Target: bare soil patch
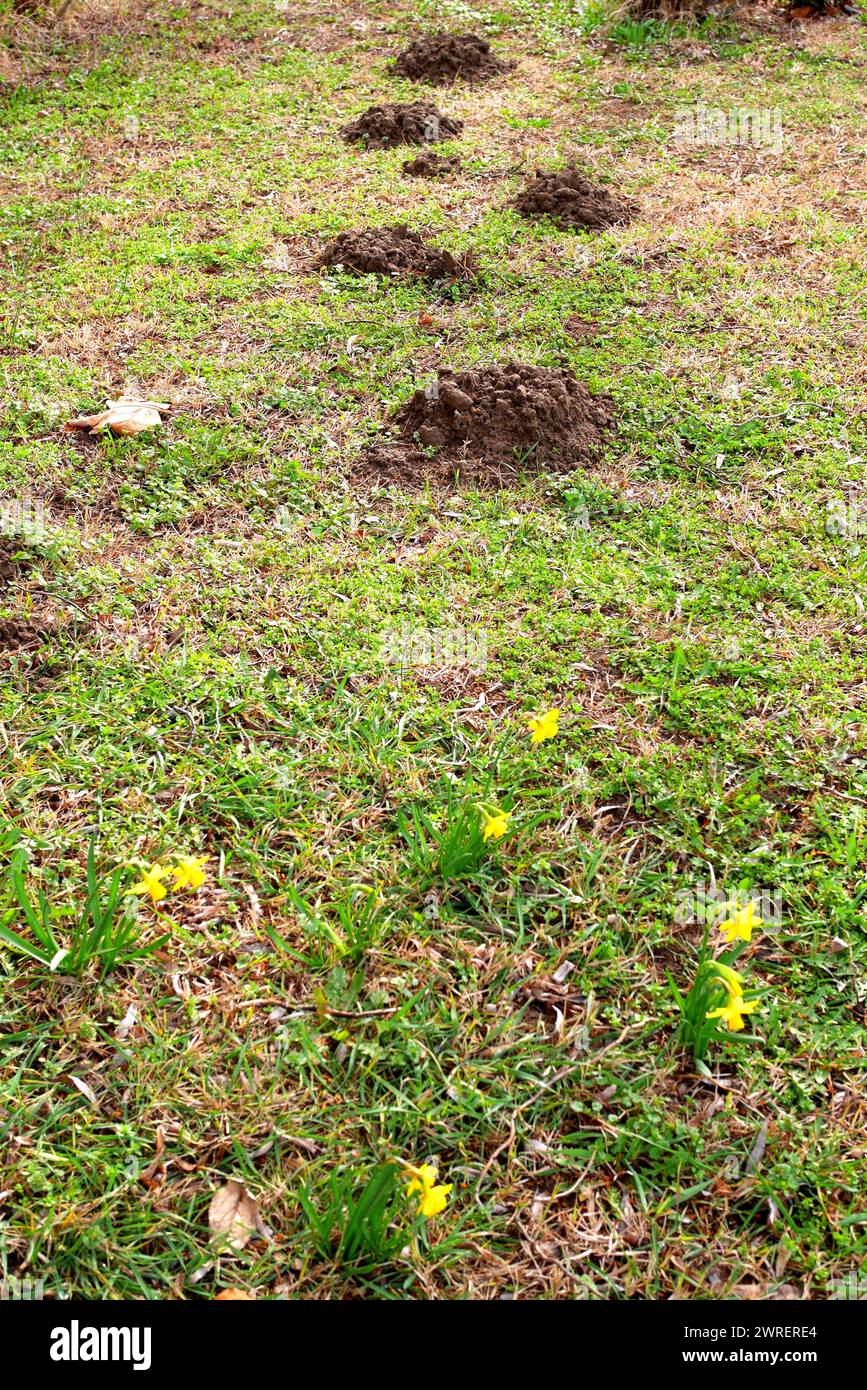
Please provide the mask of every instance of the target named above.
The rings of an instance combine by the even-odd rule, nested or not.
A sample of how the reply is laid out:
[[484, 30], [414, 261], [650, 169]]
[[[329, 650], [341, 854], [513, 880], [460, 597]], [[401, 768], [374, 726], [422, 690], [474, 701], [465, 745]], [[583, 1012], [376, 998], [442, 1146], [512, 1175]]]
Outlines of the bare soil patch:
[[477, 35], [440, 32], [423, 36], [412, 43], [396, 59], [393, 70], [395, 75], [439, 85], [447, 85], [460, 80], [472, 82], [484, 81], [515, 69], [515, 63], [500, 59], [494, 54], [488, 41]]
[[421, 145], [441, 141], [458, 136], [463, 129], [463, 122], [445, 115], [428, 102], [420, 101], [409, 104], [387, 104], [371, 106], [357, 118], [341, 128], [340, 134], [349, 142], [362, 144], [367, 149], [394, 148], [403, 145]]
[[563, 322], [563, 328], [567, 335], [576, 341], [580, 341], [599, 337], [599, 326], [593, 322], [584, 320], [579, 316], [574, 314], [568, 316]]
[[549, 217], [561, 227], [568, 229], [591, 229], [626, 223], [638, 215], [639, 209], [637, 203], [613, 193], [609, 188], [592, 183], [577, 168], [571, 167], [557, 172], [538, 171], [512, 203], [514, 207], [526, 218]]
[[337, 266], [360, 275], [374, 274], [440, 281], [470, 281], [478, 275], [478, 264], [471, 252], [457, 255], [430, 245], [420, 234], [402, 225], [342, 232], [325, 250], [317, 263], [318, 268]]
[[412, 159], [405, 162], [401, 165], [403, 173], [411, 177], [443, 178], [460, 171], [462, 167], [461, 159], [457, 156], [441, 156], [432, 151], [425, 151]]

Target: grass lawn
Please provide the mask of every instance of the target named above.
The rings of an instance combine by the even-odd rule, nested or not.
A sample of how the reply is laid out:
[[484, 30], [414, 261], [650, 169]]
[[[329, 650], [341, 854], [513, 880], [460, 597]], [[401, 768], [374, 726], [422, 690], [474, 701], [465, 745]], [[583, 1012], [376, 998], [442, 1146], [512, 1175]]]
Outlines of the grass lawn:
[[[88, 851], [103, 902], [114, 871], [123, 894], [150, 864], [207, 855], [203, 886], [139, 903], [131, 940], [144, 952], [107, 968], [0, 945], [0, 1276], [39, 1279], [51, 1297], [208, 1299], [229, 1288], [268, 1298], [827, 1298], [867, 1260], [864, 602], [865, 165], [867, 31], [863, 16], [790, 26], [767, 10], [686, 28], [621, 22], [559, 0], [483, 4], [155, 3], [73, 6], [53, 28], [2, 5], [2, 441], [0, 454], [0, 924], [33, 943], [20, 885], [64, 944], [88, 898]], [[439, 369], [514, 361], [569, 369], [593, 392], [611, 397], [616, 423], [596, 464], [568, 474], [521, 461], [509, 486], [392, 483], [355, 467], [392, 412]], [[700, 910], [706, 892], [774, 906], [737, 963], [759, 1010], [698, 1053], [683, 1041], [680, 1006], [717, 931]], [[472, 291], [314, 267], [339, 231], [403, 222], [454, 253], [475, 252], [485, 281]], [[404, 177], [407, 149], [362, 150], [336, 132], [374, 102], [430, 98], [465, 128], [439, 148], [464, 162], [447, 180]], [[574, 162], [641, 208], [633, 222], [584, 235], [523, 218], [508, 204], [531, 174]], [[483, 31], [516, 69], [485, 84], [434, 89], [389, 75], [388, 62], [423, 29]], [[675, 137], [680, 112], [779, 107], [783, 146], [687, 144]], [[162, 427], [132, 438], [64, 433], [64, 422], [125, 393], [173, 405]], [[423, 1219], [398, 1163], [433, 1164], [450, 1191], [444, 1212]], [[247, 1192], [233, 1244], [208, 1228], [212, 1196], [233, 1181]], [[558, 736], [532, 744], [527, 719], [559, 708]], [[481, 807], [507, 812], [506, 833], [483, 840]]]

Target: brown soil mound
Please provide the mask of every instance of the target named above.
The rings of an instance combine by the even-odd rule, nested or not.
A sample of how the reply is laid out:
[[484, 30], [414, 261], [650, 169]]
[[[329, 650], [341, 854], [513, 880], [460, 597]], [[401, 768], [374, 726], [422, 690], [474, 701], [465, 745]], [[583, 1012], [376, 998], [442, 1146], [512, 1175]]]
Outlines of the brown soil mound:
[[342, 128], [340, 133], [347, 141], [359, 143], [369, 149], [397, 147], [403, 145], [420, 145], [445, 140], [459, 135], [463, 128], [463, 122], [444, 115], [433, 105], [421, 101], [410, 104], [388, 104], [372, 106], [353, 121]]
[[[598, 456], [604, 435], [612, 424], [611, 402], [605, 397], [593, 397], [569, 370], [512, 364], [475, 368], [463, 372], [439, 371], [437, 382], [417, 391], [391, 418], [404, 444], [392, 440], [372, 449], [365, 460], [369, 473], [371, 466], [383, 477], [403, 482], [433, 475], [447, 476], [458, 463], [462, 474], [484, 482], [506, 482], [527, 465], [548, 467], [564, 471], [593, 461]], [[431, 469], [419, 446], [438, 451], [435, 466]]]
[[462, 166], [460, 158], [456, 156], [442, 156], [430, 151], [424, 151], [413, 159], [405, 161], [402, 165], [402, 171], [409, 176], [435, 178], [446, 177], [453, 173], [459, 172]]
[[51, 629], [22, 620], [16, 619], [1, 619], [0, 624], [0, 652], [16, 650], [37, 645], [51, 635]]
[[839, 15], [854, 16], [858, 14], [857, 6], [847, 3], [839, 4], [827, 3], [823, 0], [809, 0], [805, 3], [801, 0], [795, 0], [795, 3], [789, 4], [785, 12], [785, 18], [791, 22], [816, 20], [826, 17], [835, 17]]
[[529, 218], [547, 216], [563, 228], [596, 228], [629, 222], [639, 211], [637, 204], [588, 181], [575, 167], [558, 172], [547, 173], [539, 171], [512, 203], [522, 215]]
[[343, 232], [326, 248], [318, 263], [318, 267], [339, 266], [358, 274], [376, 274], [442, 281], [469, 281], [477, 275], [478, 265], [471, 252], [458, 256], [427, 244], [419, 234], [402, 225]]
[[437, 85], [451, 84], [457, 80], [482, 81], [512, 70], [516, 64], [496, 58], [488, 41], [476, 35], [440, 32], [424, 36], [413, 42], [396, 59], [393, 70], [396, 75]]
[[23, 547], [18, 541], [0, 537], [0, 584], [6, 583], [18, 573], [28, 568], [30, 563], [29, 557], [20, 554]]

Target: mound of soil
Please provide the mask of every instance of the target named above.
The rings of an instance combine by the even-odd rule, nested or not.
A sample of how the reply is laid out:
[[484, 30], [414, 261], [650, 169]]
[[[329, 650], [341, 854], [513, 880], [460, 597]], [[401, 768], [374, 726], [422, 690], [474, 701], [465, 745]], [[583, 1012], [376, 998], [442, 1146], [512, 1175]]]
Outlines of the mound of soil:
[[353, 121], [342, 128], [340, 134], [348, 141], [358, 143], [369, 149], [394, 148], [403, 145], [419, 145], [441, 141], [459, 135], [463, 128], [463, 122], [444, 115], [433, 105], [421, 101], [409, 104], [388, 104], [372, 106]]
[[439, 85], [450, 84], [458, 80], [483, 81], [512, 70], [516, 64], [496, 58], [487, 39], [474, 35], [439, 32], [421, 37], [412, 43], [396, 59], [393, 70], [395, 75]]
[[402, 171], [409, 176], [435, 178], [446, 177], [453, 173], [459, 172], [462, 166], [460, 158], [456, 156], [442, 156], [430, 151], [425, 151], [413, 158], [402, 163]]
[[639, 210], [637, 204], [591, 182], [573, 166], [562, 171], [546, 173], [539, 170], [513, 202], [513, 206], [524, 216], [529, 218], [547, 216], [563, 228], [595, 228], [625, 223], [637, 215]]
[[0, 652], [8, 652], [37, 645], [51, 635], [51, 629], [43, 626], [34, 624], [25, 620], [15, 619], [1, 619], [0, 624]]
[[4, 584], [14, 578], [16, 574], [28, 568], [30, 563], [29, 557], [20, 554], [23, 548], [19, 542], [0, 536], [0, 584]]
[[[364, 462], [382, 477], [404, 482], [438, 475], [446, 478], [458, 463], [462, 474], [483, 482], [507, 482], [521, 468], [543, 466], [563, 471], [592, 462], [597, 457], [606, 431], [613, 423], [610, 399], [592, 396], [569, 370], [511, 363], [458, 372], [440, 371], [436, 382], [418, 391], [394, 413], [391, 422], [403, 440], [403, 459], [398, 441], [388, 442], [371, 450]], [[418, 446], [438, 451], [434, 469]]]
[[791, 22], [817, 20], [826, 17], [834, 17], [839, 15], [854, 16], [858, 14], [857, 6], [847, 3], [838, 4], [828, 3], [823, 0], [797, 0], [789, 5], [785, 12], [785, 18]]
[[438, 281], [469, 281], [477, 275], [479, 265], [471, 252], [456, 256], [449, 252], [430, 246], [421, 236], [404, 225], [396, 225], [341, 233], [326, 249], [318, 262], [318, 267], [338, 266], [361, 275], [370, 273]]

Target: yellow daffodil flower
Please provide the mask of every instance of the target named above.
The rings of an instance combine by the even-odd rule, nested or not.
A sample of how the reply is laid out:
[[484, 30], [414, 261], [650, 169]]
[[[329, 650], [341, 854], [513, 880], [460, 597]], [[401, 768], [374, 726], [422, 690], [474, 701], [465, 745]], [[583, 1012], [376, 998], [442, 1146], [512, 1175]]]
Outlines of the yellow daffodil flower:
[[757, 1011], [757, 1001], [745, 1001], [740, 993], [730, 993], [726, 1004], [719, 1008], [709, 1011], [706, 1016], [709, 1019], [718, 1018], [724, 1021], [729, 1031], [741, 1031], [744, 1027], [744, 1016]]
[[449, 1194], [452, 1190], [454, 1184], [437, 1184], [438, 1170], [431, 1164], [424, 1164], [418, 1167], [405, 1163], [406, 1170], [412, 1175], [406, 1190], [407, 1198], [418, 1192], [419, 1196], [419, 1212], [426, 1220], [435, 1217], [446, 1208]]
[[154, 863], [147, 869], [142, 871], [141, 879], [130, 887], [129, 894], [146, 895], [155, 903], [163, 899], [167, 894], [167, 890], [162, 881], [166, 874], [166, 868], [158, 863]]
[[186, 856], [181, 858], [169, 871], [172, 877], [175, 888], [194, 891], [201, 887], [206, 877], [204, 866], [207, 862], [208, 856]]
[[754, 928], [761, 925], [762, 920], [755, 907], [755, 903], [751, 902], [744, 907], [737, 910], [733, 916], [727, 918], [719, 924], [719, 929], [726, 941], [730, 944], [738, 939], [749, 942]]
[[531, 744], [538, 744], [549, 739], [555, 738], [559, 732], [559, 708], [554, 708], [543, 714], [533, 716], [529, 718], [527, 726], [531, 733]]
[[490, 838], [499, 839], [507, 832], [511, 814], [494, 807], [491, 813], [481, 807], [484, 820], [483, 831], [483, 838], [486, 843]]

